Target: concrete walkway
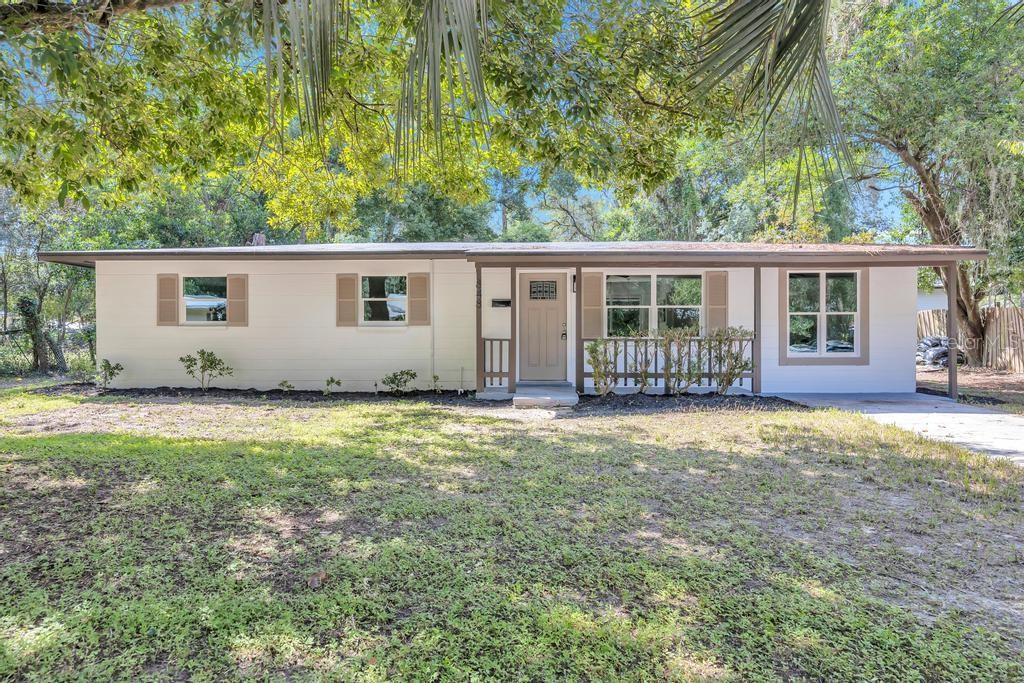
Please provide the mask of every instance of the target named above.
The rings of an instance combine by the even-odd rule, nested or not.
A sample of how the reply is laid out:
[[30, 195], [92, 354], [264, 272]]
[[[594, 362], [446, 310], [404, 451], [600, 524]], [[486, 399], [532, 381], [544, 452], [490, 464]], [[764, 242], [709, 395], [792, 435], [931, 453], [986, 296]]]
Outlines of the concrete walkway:
[[934, 439], [950, 442], [978, 452], [1009, 459], [1024, 467], [1024, 416], [999, 412], [982, 407], [954, 402], [946, 398], [923, 394], [778, 394], [783, 398], [815, 408], [836, 408], [860, 413], [875, 421], [900, 427]]

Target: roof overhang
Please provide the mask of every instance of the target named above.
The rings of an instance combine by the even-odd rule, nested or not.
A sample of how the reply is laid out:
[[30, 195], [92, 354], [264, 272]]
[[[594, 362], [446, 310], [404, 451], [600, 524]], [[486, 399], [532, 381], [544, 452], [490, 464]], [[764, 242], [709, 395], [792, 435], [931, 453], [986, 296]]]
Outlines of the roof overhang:
[[562, 243], [516, 245], [512, 243], [347, 244], [179, 249], [81, 251], [45, 251], [38, 254], [39, 260], [92, 268], [99, 261], [230, 260], [336, 260], [397, 259], [466, 259], [483, 267], [568, 267], [572, 266], [641, 267], [828, 267], [832, 266], [861, 267], [915, 267], [942, 266], [959, 261], [984, 260], [989, 255], [986, 250], [967, 247], [948, 247], [929, 245], [793, 245], [736, 243]]

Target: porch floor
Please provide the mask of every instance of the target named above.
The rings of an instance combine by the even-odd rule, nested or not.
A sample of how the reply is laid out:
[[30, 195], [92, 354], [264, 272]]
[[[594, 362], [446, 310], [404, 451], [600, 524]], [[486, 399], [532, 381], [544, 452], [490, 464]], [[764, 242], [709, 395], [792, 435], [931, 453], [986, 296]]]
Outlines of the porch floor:
[[513, 405], [517, 408], [537, 408], [570, 407], [576, 405], [579, 399], [574, 386], [567, 382], [541, 383], [521, 383], [517, 384], [516, 391], [513, 397]]

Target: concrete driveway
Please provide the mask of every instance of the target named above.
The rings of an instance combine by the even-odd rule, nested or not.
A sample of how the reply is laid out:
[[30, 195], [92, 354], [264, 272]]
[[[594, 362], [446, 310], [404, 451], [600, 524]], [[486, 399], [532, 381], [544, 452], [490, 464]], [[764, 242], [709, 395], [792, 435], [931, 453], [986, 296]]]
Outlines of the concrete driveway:
[[923, 394], [778, 394], [783, 398], [815, 408], [834, 408], [856, 412], [878, 422], [897, 426], [931, 438], [956, 444], [977, 452], [1009, 459], [1024, 467], [1024, 416], [1003, 413], [974, 405], [956, 403], [946, 398]]

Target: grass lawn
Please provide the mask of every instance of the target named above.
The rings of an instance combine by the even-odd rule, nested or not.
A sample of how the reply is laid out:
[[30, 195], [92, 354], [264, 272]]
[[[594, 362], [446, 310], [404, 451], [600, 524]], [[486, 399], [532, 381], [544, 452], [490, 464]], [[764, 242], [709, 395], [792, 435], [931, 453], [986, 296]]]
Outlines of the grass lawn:
[[0, 391], [0, 680], [450, 679], [583, 680], [1022, 680], [1024, 667], [1024, 470], [838, 412], [668, 409], [654, 398], [653, 409], [616, 413], [590, 407], [543, 420], [534, 411], [427, 401], [360, 400], [319, 403], [218, 398], [94, 397], [66, 391]]

